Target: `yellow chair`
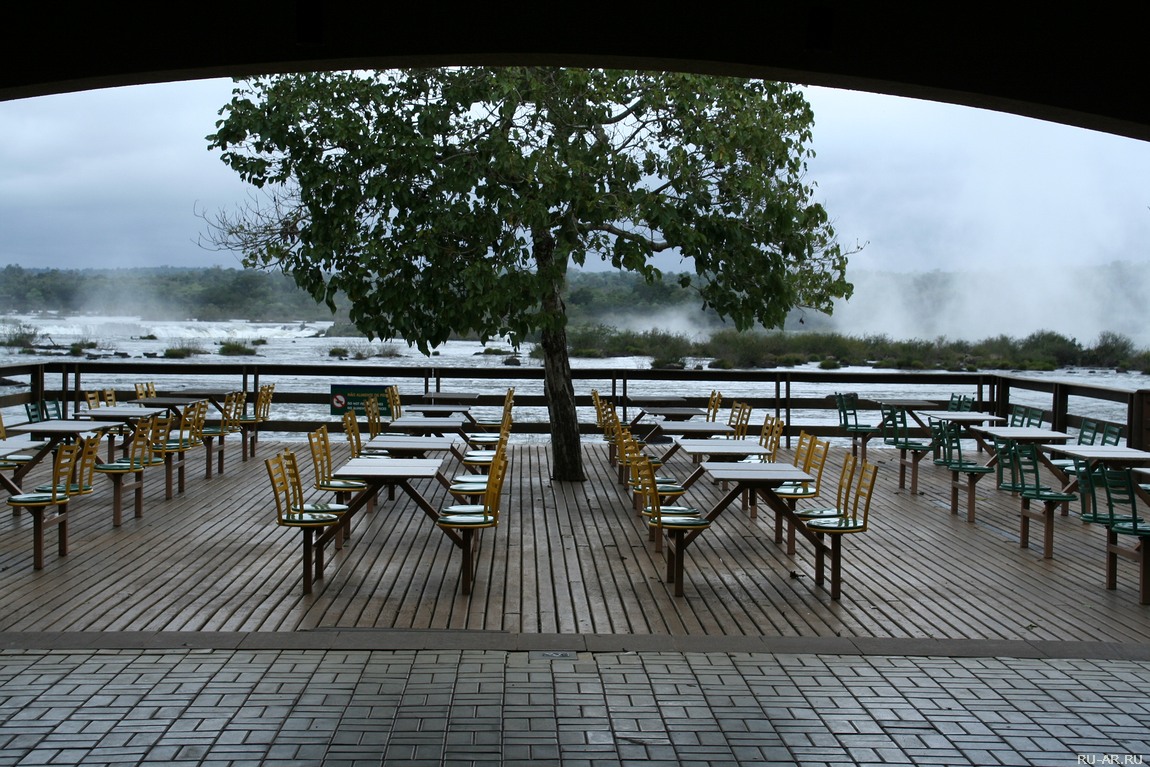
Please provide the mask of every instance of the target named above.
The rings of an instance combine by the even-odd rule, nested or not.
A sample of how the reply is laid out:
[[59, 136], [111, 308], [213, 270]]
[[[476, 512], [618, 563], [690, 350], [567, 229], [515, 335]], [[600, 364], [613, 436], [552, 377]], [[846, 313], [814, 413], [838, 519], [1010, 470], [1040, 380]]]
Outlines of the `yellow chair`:
[[15, 469], [33, 459], [35, 453], [43, 447], [45, 443], [41, 441], [33, 441], [20, 438], [9, 439], [3, 421], [2, 413], [0, 413], [0, 447], [10, 447], [17, 444], [22, 452], [6, 454], [0, 461], [0, 469]]
[[765, 419], [758, 438], [759, 445], [769, 451], [763, 454], [748, 456], [743, 462], [770, 463], [776, 462], [782, 435], [785, 429], [785, 422], [780, 418], [768, 415]]
[[639, 469], [642, 480], [642, 492], [648, 503], [645, 513], [648, 520], [648, 528], [656, 534], [657, 550], [664, 535], [670, 539], [671, 549], [666, 555], [667, 570], [666, 581], [673, 583], [675, 596], [683, 596], [684, 564], [686, 550], [694, 536], [709, 527], [712, 522], [699, 514], [673, 513], [671, 509], [679, 509], [684, 507], [669, 507], [662, 504], [661, 491], [656, 482], [654, 468], [649, 461], [639, 459]]
[[[456, 475], [448, 486], [448, 492], [456, 498], [461, 499], [477, 498], [486, 494], [491, 478], [490, 469], [486, 474], [474, 473], [465, 473]], [[491, 462], [492, 467], [505, 460], [505, 443], [498, 446]]]
[[363, 444], [362, 437], [357, 416], [354, 410], [349, 408], [342, 416], [342, 422], [352, 458], [369, 457], [378, 457], [383, 458], [388, 457], [387, 451], [375, 449]]
[[[378, 395], [372, 395], [365, 400], [364, 405], [365, 416], [367, 421], [369, 437], [372, 438], [378, 437], [383, 431], [382, 424], [382, 418], [379, 406]], [[350, 410], [347, 412], [354, 412]]]
[[709, 398], [706, 415], [706, 421], [711, 422], [716, 421], [721, 407], [722, 399], [721, 393], [717, 390], [713, 390]]
[[[314, 477], [314, 486], [317, 490], [334, 493], [338, 504], [346, 504], [351, 494], [368, 490], [368, 485], [364, 480], [348, 478], [338, 478], [334, 476], [333, 459], [328, 430], [326, 425], [322, 425], [316, 430], [307, 434], [313, 463]], [[369, 511], [373, 507], [369, 500]]]
[[[227, 392], [222, 408], [220, 420], [203, 425], [201, 432], [206, 451], [206, 477], [210, 478], [212, 474], [213, 455], [216, 457], [218, 474], [224, 474], [226, 437], [233, 434], [238, 434], [242, 432], [240, 417], [243, 412], [247, 394], [241, 391]], [[205, 416], [207, 411], [205, 402]]]
[[323, 548], [330, 535], [321, 534], [317, 539], [316, 532], [327, 529], [334, 532], [339, 529], [346, 506], [342, 507], [334, 504], [314, 505], [304, 503], [302, 485], [295, 455], [290, 450], [286, 450], [265, 461], [274, 496], [278, 525], [298, 529], [302, 531], [302, 590], [305, 595], [311, 593], [314, 580], [322, 577], [324, 559]]
[[275, 388], [275, 383], [262, 385], [258, 389], [251, 413], [246, 412], [246, 393], [245, 397], [245, 409], [241, 410], [238, 421], [241, 429], [242, 461], [248, 460], [249, 456], [255, 457], [258, 440], [258, 433], [260, 426], [270, 420], [270, 410]]
[[174, 495], [174, 489], [181, 493], [185, 491], [186, 467], [186, 456], [188, 452], [204, 444], [201, 435], [203, 420], [207, 405], [206, 401], [191, 402], [181, 411], [178, 421], [170, 416], [157, 418], [153, 441], [153, 451], [163, 459], [165, 467], [165, 497], [170, 500]]
[[[136, 422], [127, 456], [115, 461], [94, 466], [94, 471], [107, 477], [113, 482], [113, 524], [116, 528], [122, 524], [122, 497], [125, 490], [134, 490], [134, 518], [142, 518], [143, 510], [144, 470], [152, 466], [163, 465], [163, 458], [155, 453], [153, 449], [152, 435], [156, 428], [156, 416]], [[130, 483], [126, 481], [129, 476], [135, 477]]]
[[[74, 468], [65, 491], [70, 496], [86, 495], [93, 492], [94, 468], [98, 461], [99, 447], [101, 437], [98, 433], [81, 438], [78, 442], [80, 449]], [[32, 490], [36, 493], [48, 493], [53, 491], [53, 484], [48, 483], [37, 486]]]
[[473, 559], [474, 538], [476, 531], [496, 527], [499, 521], [502, 490], [508, 466], [504, 452], [500, 450], [496, 459], [491, 466], [481, 504], [455, 504], [442, 509], [436, 523], [439, 528], [458, 534], [457, 541], [462, 553], [461, 574], [461, 592], [466, 595], [470, 595], [475, 566]]
[[82, 450], [82, 444], [74, 443], [57, 446], [53, 467], [52, 480], [49, 491], [16, 494], [8, 498], [7, 502], [15, 514], [27, 509], [33, 518], [33, 549], [34, 569], [39, 570], [44, 567], [44, 528], [54, 526], [58, 529], [58, 556], [65, 556], [68, 550], [67, 535], [67, 514], [70, 497], [68, 491], [76, 464]]
[[397, 386], [393, 385], [385, 388], [385, 393], [389, 407], [390, 419], [394, 420], [402, 417], [402, 406], [401, 397]]
[[[842, 538], [846, 535], [866, 532], [869, 525], [869, 510], [878, 467], [864, 461], [859, 471], [849, 505], [843, 509], [848, 513], [838, 516], [820, 517], [806, 521], [806, 528], [816, 535], [816, 583], [821, 585], [825, 579], [825, 557], [829, 554], [831, 561], [831, 599], [838, 600], [841, 594], [841, 552]], [[830, 536], [830, 546], [826, 545], [825, 536]]]
[[155, 398], [157, 396], [154, 382], [137, 382], [134, 386], [137, 399]]

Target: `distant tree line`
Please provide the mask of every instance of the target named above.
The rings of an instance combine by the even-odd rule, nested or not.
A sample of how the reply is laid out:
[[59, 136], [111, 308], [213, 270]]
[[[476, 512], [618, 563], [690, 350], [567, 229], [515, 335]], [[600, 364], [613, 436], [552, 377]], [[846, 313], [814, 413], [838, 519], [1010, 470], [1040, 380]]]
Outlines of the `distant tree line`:
[[99, 314], [111, 316], [136, 316], [152, 320], [193, 319], [208, 321], [239, 319], [271, 322], [333, 319], [332, 313], [298, 288], [290, 277], [279, 273], [217, 267], [205, 268], [177, 268], [173, 267], [114, 269], [31, 269], [10, 265], [0, 270], [0, 313], [28, 313], [52, 311], [70, 314]]
[[[1039, 331], [1020, 339], [1002, 335], [975, 341], [936, 339], [893, 339], [884, 335], [850, 336], [827, 331], [823, 314], [794, 312], [783, 331], [737, 332], [724, 326], [714, 315], [702, 312], [696, 291], [681, 286], [673, 274], [652, 285], [631, 273], [573, 271], [565, 298], [572, 323], [568, 336], [572, 354], [580, 357], [649, 356], [658, 367], [702, 364], [722, 368], [763, 368], [815, 362], [828, 369], [849, 365], [866, 365], [880, 368], [966, 370], [991, 369], [1050, 370], [1063, 367], [1104, 367], [1150, 372], [1150, 352], [1136, 347], [1129, 336], [1105, 331], [1090, 345], [1051, 331]], [[188, 319], [213, 320], [240, 319], [271, 322], [336, 320], [331, 336], [359, 335], [346, 320], [346, 302], [338, 299], [336, 316], [297, 287], [290, 277], [277, 272], [227, 268], [29, 269], [11, 265], [0, 269], [0, 313], [32, 313], [40, 311], [138, 316], [157, 320]], [[692, 325], [693, 333], [669, 330], [671, 317], [679, 317]], [[21, 346], [20, 328], [9, 328], [1, 343]]]

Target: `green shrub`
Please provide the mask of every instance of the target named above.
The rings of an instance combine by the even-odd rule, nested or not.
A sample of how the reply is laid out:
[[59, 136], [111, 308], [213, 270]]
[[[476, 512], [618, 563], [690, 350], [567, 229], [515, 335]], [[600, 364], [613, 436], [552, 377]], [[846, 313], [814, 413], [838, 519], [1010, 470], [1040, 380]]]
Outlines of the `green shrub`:
[[220, 345], [219, 350], [219, 354], [223, 356], [240, 356], [253, 355], [256, 353], [254, 349], [240, 342], [225, 342]]

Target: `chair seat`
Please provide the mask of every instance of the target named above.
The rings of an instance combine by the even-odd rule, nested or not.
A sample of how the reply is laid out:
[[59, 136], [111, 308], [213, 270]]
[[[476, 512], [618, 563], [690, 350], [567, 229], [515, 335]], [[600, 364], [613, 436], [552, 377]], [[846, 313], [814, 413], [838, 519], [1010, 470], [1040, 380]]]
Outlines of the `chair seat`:
[[711, 521], [701, 517], [681, 515], [669, 518], [649, 519], [649, 527], [667, 529], [703, 529], [710, 526]]
[[1117, 534], [1124, 535], [1131, 535], [1146, 538], [1150, 538], [1150, 524], [1142, 520], [1136, 523], [1132, 521], [1118, 523], [1110, 525], [1108, 529]]
[[1027, 500], [1034, 500], [1044, 502], [1057, 502], [1059, 503], [1077, 500], [1078, 496], [1071, 493], [1065, 493], [1048, 488], [1035, 488], [1031, 487], [1019, 493], [1020, 497]]
[[51, 492], [35, 492], [15, 495], [8, 498], [9, 505], [51, 505], [57, 502], [57, 500], [67, 500], [67, 497], [56, 499]]
[[823, 508], [800, 509], [795, 511], [794, 515], [802, 519], [823, 519], [844, 516], [844, 512], [836, 507], [821, 507]]
[[822, 532], [839, 533], [861, 532], [865, 529], [864, 524], [848, 516], [840, 516], [838, 517], [823, 517], [809, 520], [805, 523], [808, 528]]
[[363, 481], [351, 479], [333, 479], [317, 484], [317, 490], [339, 492], [343, 491], [367, 489], [367, 483]]
[[307, 503], [300, 507], [294, 507], [290, 510], [292, 514], [333, 514], [337, 515], [345, 513], [349, 508], [347, 504], [334, 503]]
[[487, 527], [492, 527], [496, 525], [496, 519], [492, 516], [480, 513], [481, 514], [454, 514], [441, 517], [436, 521], [436, 524], [443, 527], [459, 527], [464, 528]]
[[[660, 513], [665, 516], [682, 517], [701, 516], [702, 512], [698, 508], [679, 506], [660, 506]], [[650, 507], [645, 507], [642, 511], [643, 515], [651, 516], [655, 511]]]
[[466, 515], [481, 514], [484, 509], [483, 504], [455, 504], [441, 509], [440, 516], [461, 515]]
[[954, 472], [971, 473], [989, 473], [995, 471], [994, 467], [989, 466], [973, 461], [949, 461], [942, 464], [946, 469]]
[[326, 526], [334, 524], [340, 521], [339, 515], [332, 513], [304, 512], [293, 512], [285, 512], [284, 517], [278, 523], [285, 526], [305, 527]]
[[[72, 483], [66, 486], [61, 486], [57, 489], [67, 494], [85, 494], [90, 493], [92, 489], [91, 485], [85, 484]], [[41, 485], [33, 488], [33, 494], [50, 494], [53, 488], [52, 485]]]
[[934, 447], [933, 443], [929, 442], [909, 441], [894, 441], [892, 446], [901, 450], [920, 451], [932, 450]]

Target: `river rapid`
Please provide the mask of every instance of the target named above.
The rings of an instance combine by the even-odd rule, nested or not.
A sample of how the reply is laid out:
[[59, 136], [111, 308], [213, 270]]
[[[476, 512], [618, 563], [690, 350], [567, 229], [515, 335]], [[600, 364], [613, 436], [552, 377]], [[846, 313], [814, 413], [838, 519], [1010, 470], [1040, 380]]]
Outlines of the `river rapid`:
[[[505, 343], [482, 346], [477, 342], [453, 341], [435, 349], [429, 358], [401, 341], [385, 342], [323, 336], [330, 322], [262, 323], [237, 320], [223, 322], [153, 321], [130, 317], [26, 315], [6, 317], [4, 321], [36, 330], [40, 352], [32, 356], [10, 347], [0, 347], [0, 364], [23, 364], [67, 352], [72, 344], [92, 345], [84, 353], [96, 359], [162, 359], [167, 348], [188, 348], [200, 351], [182, 360], [171, 360], [172, 376], [154, 376], [160, 390], [219, 388], [218, 380], [194, 375], [196, 364], [228, 362], [239, 364], [321, 364], [338, 361], [340, 365], [481, 368], [503, 368], [510, 356], [523, 368], [542, 366], [526, 349], [516, 350]], [[872, 384], [862, 381], [853, 385], [805, 383], [792, 386], [792, 397], [826, 397], [836, 390], [855, 391], [866, 398], [948, 398], [953, 389], [927, 385]], [[1024, 372], [1017, 375], [1046, 379], [1060, 379], [1130, 390], [1150, 387], [1150, 378], [1139, 373], [1108, 370], [1078, 369], [1047, 372]], [[572, 359], [572, 367], [640, 371], [650, 367], [649, 357]], [[1122, 422], [1126, 420], [1124, 405], [1088, 399], [1078, 407], [1071, 401], [1071, 412]], [[731, 382], [720, 387], [726, 402], [742, 397], [773, 396], [775, 387], [749, 382]], [[277, 392], [312, 391], [325, 384], [320, 378], [261, 377], [261, 382], [276, 382]], [[283, 404], [276, 417], [311, 419], [328, 417], [326, 407]], [[461, 378], [444, 383], [445, 388], [483, 391], [502, 388], [498, 380]], [[84, 388], [126, 387], [120, 377], [85, 372]], [[834, 410], [794, 411], [795, 423], [834, 423]], [[676, 395], [706, 396], [713, 382], [674, 382]], [[667, 382], [629, 382], [630, 395], [666, 394]], [[219, 349], [222, 343], [239, 343], [254, 349], [255, 356], [220, 356]], [[1045, 394], [1015, 391], [1015, 400], [1023, 404], [1049, 406]], [[593, 387], [607, 393], [611, 381], [577, 380], [576, 393], [586, 396]], [[508, 380], [522, 394], [541, 394], [541, 381]], [[517, 420], [545, 421], [544, 411], [517, 410]], [[401, 390], [413, 398], [422, 392], [416, 380], [400, 380]], [[356, 379], [341, 374], [335, 384], [387, 383], [371, 377]], [[4, 410], [5, 423], [21, 422], [25, 415], [15, 409]], [[864, 377], [872, 368], [842, 368]], [[347, 356], [331, 357], [332, 348], [347, 349]], [[589, 410], [580, 414], [581, 420], [594, 420]], [[20, 389], [10, 386], [0, 388], [6, 394]], [[709, 360], [702, 359], [689, 361], [704, 367]], [[514, 377], [516, 367], [507, 367], [509, 376]]]

